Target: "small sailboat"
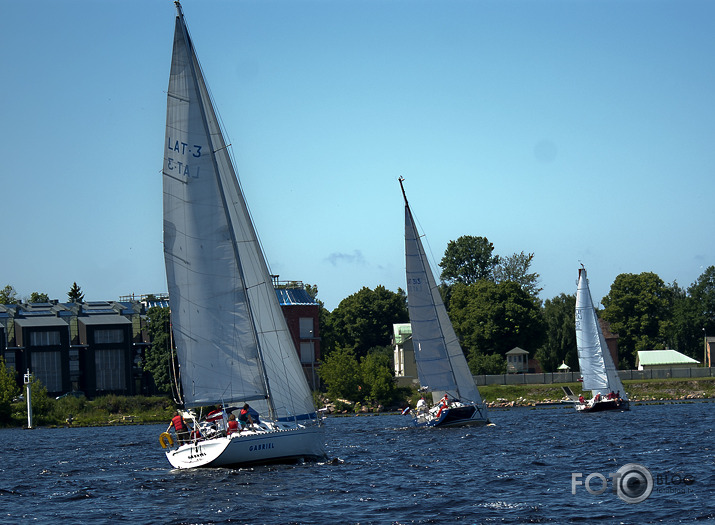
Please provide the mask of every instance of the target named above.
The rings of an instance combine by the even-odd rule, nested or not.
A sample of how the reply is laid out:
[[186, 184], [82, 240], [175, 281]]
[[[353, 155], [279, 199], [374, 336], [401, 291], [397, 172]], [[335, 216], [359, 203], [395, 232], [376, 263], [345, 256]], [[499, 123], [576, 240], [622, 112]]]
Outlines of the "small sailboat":
[[403, 185], [404, 178], [399, 178], [405, 204], [405, 238], [408, 308], [412, 330], [412, 339], [421, 389], [432, 392], [432, 407], [420, 401], [412, 415], [417, 426], [446, 426], [485, 425], [489, 423], [486, 409], [475, 383], [443, 302], [415, 225]]
[[[181, 414], [191, 429], [190, 439], [174, 441], [164, 433], [160, 441], [173, 468], [237, 466], [325, 457], [324, 432], [284, 317], [207, 88], [178, 0], [167, 104], [166, 134], [163, 173], [164, 249], [173, 331], [177, 350], [183, 405]], [[229, 413], [248, 403], [260, 416], [239, 432], [228, 428]], [[220, 407], [206, 418], [195, 412], [198, 407]]]
[[602, 332], [591, 296], [585, 268], [579, 269], [579, 275], [576, 299], [575, 322], [578, 357], [583, 383], [582, 387], [584, 391], [588, 390], [592, 391], [592, 398], [588, 400], [582, 399], [575, 403], [576, 410], [582, 412], [591, 412], [609, 410], [629, 410], [629, 401]]

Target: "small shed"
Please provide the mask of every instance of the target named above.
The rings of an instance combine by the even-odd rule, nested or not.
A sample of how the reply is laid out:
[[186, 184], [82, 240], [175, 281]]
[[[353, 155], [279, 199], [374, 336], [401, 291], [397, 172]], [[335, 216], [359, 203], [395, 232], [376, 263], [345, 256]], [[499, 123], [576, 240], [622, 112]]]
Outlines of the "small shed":
[[638, 370], [673, 368], [691, 368], [697, 366], [700, 362], [675, 350], [669, 349], [667, 350], [654, 350], [638, 351], [637, 355], [636, 366]]
[[507, 363], [507, 373], [524, 373], [528, 371], [528, 358], [529, 352], [518, 347], [516, 347], [506, 353]]

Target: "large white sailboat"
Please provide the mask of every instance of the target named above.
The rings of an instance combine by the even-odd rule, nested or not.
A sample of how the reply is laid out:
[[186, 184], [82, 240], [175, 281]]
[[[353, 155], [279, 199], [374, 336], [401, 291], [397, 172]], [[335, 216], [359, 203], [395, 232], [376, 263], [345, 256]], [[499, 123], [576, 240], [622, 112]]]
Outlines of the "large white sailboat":
[[585, 268], [582, 267], [579, 272], [576, 300], [575, 317], [576, 338], [579, 364], [583, 382], [582, 389], [592, 391], [592, 398], [588, 400], [583, 399], [575, 404], [576, 409], [581, 412], [591, 412], [609, 410], [629, 410], [629, 401], [602, 332], [590, 292]]
[[486, 409], [470, 371], [465, 357], [446, 310], [415, 225], [403, 185], [404, 178], [399, 178], [405, 204], [405, 241], [408, 308], [412, 332], [412, 340], [421, 388], [432, 393], [432, 407], [420, 403], [413, 414], [415, 424], [419, 426], [444, 426], [485, 425], [489, 423]]
[[[246, 205], [178, 0], [167, 104], [166, 134], [163, 173], [164, 250], [174, 337], [176, 341], [184, 408], [182, 414], [193, 429], [188, 443], [180, 444], [164, 434], [160, 441], [172, 466], [180, 468], [233, 466], [325, 457], [324, 430], [316, 413], [311, 394], [275, 292], [268, 268]], [[260, 420], [238, 432], [227, 433], [226, 421], [232, 405], [247, 403], [260, 414]], [[202, 421], [194, 408], [219, 405], [218, 415]]]

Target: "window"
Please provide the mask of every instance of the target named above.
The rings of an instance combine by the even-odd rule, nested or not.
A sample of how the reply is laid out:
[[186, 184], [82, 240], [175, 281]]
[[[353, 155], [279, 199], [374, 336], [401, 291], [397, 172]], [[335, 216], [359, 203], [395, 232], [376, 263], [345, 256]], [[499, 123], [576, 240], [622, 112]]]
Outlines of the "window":
[[314, 322], [313, 318], [299, 318], [300, 336], [301, 339], [308, 339], [314, 337]]
[[30, 358], [31, 364], [30, 371], [46, 387], [48, 392], [58, 392], [62, 391], [61, 360], [61, 356], [59, 351], [33, 351]]
[[94, 343], [97, 344], [120, 343], [124, 343], [124, 330], [120, 329], [96, 329], [94, 332]]
[[300, 345], [300, 357], [301, 363], [308, 364], [312, 364], [314, 361], [314, 342], [301, 342]]
[[96, 382], [97, 390], [126, 390], [124, 350], [118, 349], [101, 349], [95, 351], [95, 362]]
[[16, 369], [15, 364], [15, 353], [10, 351], [5, 353], [4, 357], [6, 366], [8, 370], [13, 371], [17, 370]]
[[32, 331], [30, 334], [30, 346], [58, 346], [61, 344], [60, 339], [60, 331]]

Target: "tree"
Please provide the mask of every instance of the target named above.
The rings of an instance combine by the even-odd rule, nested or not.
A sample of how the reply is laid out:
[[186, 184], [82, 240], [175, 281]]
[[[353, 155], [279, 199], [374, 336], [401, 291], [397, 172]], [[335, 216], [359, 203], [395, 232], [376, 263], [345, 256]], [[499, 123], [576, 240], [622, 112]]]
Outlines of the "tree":
[[147, 310], [147, 328], [151, 345], [146, 351], [143, 365], [143, 369], [152, 375], [157, 390], [162, 393], [167, 394], [172, 393], [172, 385], [170, 371], [170, 367], [172, 356], [170, 345], [171, 340], [170, 335], [170, 309], [166, 307], [152, 307]]
[[318, 370], [318, 374], [323, 382], [325, 386], [328, 396], [334, 401], [341, 399], [355, 402], [363, 399], [362, 388], [362, 375], [358, 360], [352, 348], [338, 347], [333, 350], [325, 359]]
[[499, 283], [511, 281], [520, 284], [525, 291], [530, 295], [536, 298], [542, 289], [538, 287], [539, 277], [539, 273], [529, 273], [529, 269], [534, 257], [533, 253], [526, 254], [522, 252], [501, 258], [499, 262], [495, 267], [493, 271], [494, 282]]
[[564, 362], [573, 369], [578, 369], [578, 359], [575, 334], [575, 296], [563, 294], [545, 301], [542, 312], [545, 328], [545, 343], [535, 352], [535, 357], [539, 362], [544, 372], [556, 372], [559, 365]]
[[608, 294], [601, 302], [604, 306], [602, 318], [610, 323], [611, 331], [619, 335], [619, 352], [622, 358], [629, 367], [634, 367], [637, 351], [664, 348], [668, 334], [672, 333], [671, 318], [673, 293], [656, 274], [651, 272], [645, 272], [640, 274], [621, 274], [617, 276]]
[[699, 314], [699, 307], [696, 300], [675, 282], [668, 287], [672, 297], [671, 321], [666, 336], [666, 344], [668, 348], [673, 348], [685, 354], [698, 360], [702, 359], [704, 327], [703, 319]]
[[11, 422], [11, 403], [19, 394], [19, 388], [17, 385], [15, 377], [16, 372], [6, 367], [4, 358], [0, 357], [0, 424], [6, 424]]
[[391, 344], [393, 324], [409, 321], [404, 290], [399, 289], [397, 293], [388, 290], [380, 284], [374, 290], [364, 287], [358, 292], [344, 299], [330, 315], [325, 327], [320, 327], [324, 342], [331, 341], [330, 345], [322, 348], [327, 355], [336, 347], [353, 348], [358, 358], [367, 355], [368, 350], [374, 347], [386, 346]]
[[470, 370], [473, 375], [494, 375], [505, 374], [507, 369], [507, 363], [503, 355], [497, 354], [493, 354], [487, 355], [474, 352], [470, 352], [468, 362]]
[[18, 304], [17, 293], [13, 286], [7, 284], [4, 289], [0, 290], [0, 304], [10, 305], [11, 304]]
[[392, 363], [392, 348], [388, 346], [381, 348], [371, 349], [366, 356], [362, 358], [360, 365], [363, 384], [363, 391], [365, 400], [370, 403], [387, 405], [392, 404], [397, 396], [398, 389], [394, 379]]
[[79, 287], [75, 281], [71, 288], [67, 293], [68, 298], [69, 302], [74, 303], [79, 303], [83, 302], [84, 298], [84, 294]]
[[486, 237], [462, 236], [457, 240], [449, 242], [444, 256], [439, 264], [442, 269], [441, 279], [449, 284], [461, 283], [466, 284], [472, 284], [482, 279], [490, 279], [495, 266], [501, 261], [498, 255], [492, 255], [494, 247]]
[[479, 354], [499, 353], [503, 357], [506, 352], [517, 346], [525, 348], [536, 348], [541, 345], [543, 338], [543, 328], [540, 307], [537, 300], [525, 292], [517, 283], [509, 282], [497, 284], [487, 280], [482, 280], [474, 284], [468, 285], [459, 284], [454, 286], [449, 305], [449, 312], [454, 328], [462, 343], [464, 349]]
[[715, 335], [715, 266], [709, 266], [688, 289], [688, 293], [694, 302], [697, 319], [705, 330], [707, 334]]
[[48, 303], [49, 301], [49, 297], [47, 294], [43, 293], [36, 292], [32, 292], [32, 293], [28, 302], [31, 303]]
[[688, 289], [687, 293], [674, 282], [671, 288], [673, 294], [672, 325], [668, 340], [668, 344], [671, 348], [675, 348], [689, 356], [703, 362], [704, 337], [715, 335], [715, 266], [709, 266]]

